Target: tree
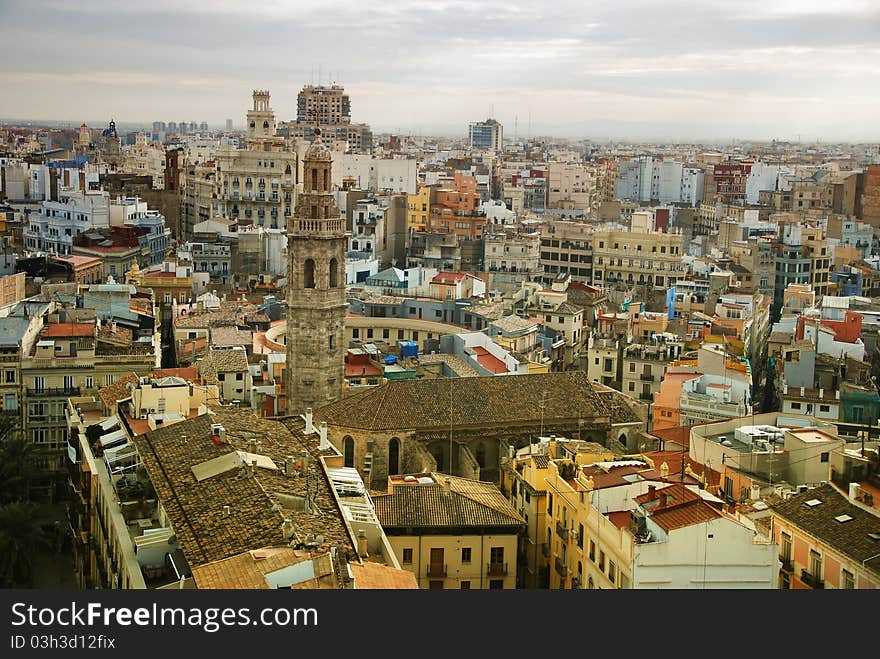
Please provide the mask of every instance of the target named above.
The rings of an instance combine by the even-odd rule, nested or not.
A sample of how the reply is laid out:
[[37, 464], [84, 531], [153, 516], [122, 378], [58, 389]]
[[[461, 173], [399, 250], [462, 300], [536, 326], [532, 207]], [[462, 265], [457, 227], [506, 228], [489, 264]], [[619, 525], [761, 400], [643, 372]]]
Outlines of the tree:
[[29, 494], [30, 484], [36, 470], [37, 451], [34, 445], [17, 432], [0, 440], [0, 503], [4, 503], [29, 500]]
[[38, 513], [38, 508], [34, 503], [14, 502], [0, 505], [0, 581], [4, 587], [31, 587], [33, 583], [33, 562], [36, 555], [48, 549], [49, 545], [45, 531]]

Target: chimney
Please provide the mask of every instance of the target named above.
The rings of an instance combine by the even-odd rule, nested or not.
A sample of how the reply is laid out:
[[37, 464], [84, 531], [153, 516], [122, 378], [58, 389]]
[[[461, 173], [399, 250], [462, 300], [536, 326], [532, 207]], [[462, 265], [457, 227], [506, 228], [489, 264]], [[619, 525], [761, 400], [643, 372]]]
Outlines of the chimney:
[[659, 507], [661, 508], [666, 507], [668, 498], [668, 496], [665, 492], [661, 492], [658, 494], [659, 500]]
[[257, 440], [255, 439], [250, 439], [249, 442], [249, 452], [255, 455], [258, 451], [257, 446]]
[[650, 500], [654, 500], [655, 498], [656, 487], [653, 484], [648, 486], [648, 494], [650, 498]]
[[856, 501], [860, 500], [860, 493], [861, 489], [859, 483], [851, 482], [849, 485], [849, 496], [850, 500]]
[[369, 556], [368, 549], [368, 541], [366, 533], [364, 529], [359, 529], [358, 534], [357, 543], [358, 553], [360, 557], [365, 558]]
[[822, 399], [824, 398], [824, 388], [820, 388], [819, 391], [819, 398]]
[[224, 505], [223, 507], [223, 511], [225, 516], [229, 516], [231, 513], [231, 507], [228, 505]]
[[285, 518], [282, 524], [282, 535], [285, 540], [290, 540], [294, 535], [294, 525], [292, 520], [288, 518]]
[[311, 407], [307, 409], [305, 415], [305, 434], [310, 434], [316, 431], [313, 424], [313, 410]]
[[325, 450], [330, 449], [330, 444], [327, 438], [327, 424], [325, 420], [320, 423], [320, 428], [319, 432], [320, 436], [319, 450]]
[[451, 478], [448, 476], [443, 476], [441, 483], [444, 493], [449, 493], [451, 490]]
[[669, 472], [669, 468], [668, 464], [664, 461], [660, 466], [660, 474], [662, 478], [666, 478], [668, 476]]

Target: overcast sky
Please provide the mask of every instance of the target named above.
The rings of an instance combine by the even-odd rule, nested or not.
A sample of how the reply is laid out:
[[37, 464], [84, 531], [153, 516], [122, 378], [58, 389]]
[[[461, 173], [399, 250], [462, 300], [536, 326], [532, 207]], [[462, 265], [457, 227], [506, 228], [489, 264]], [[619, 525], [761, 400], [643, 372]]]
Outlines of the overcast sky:
[[880, 0], [491, 0], [320, 0], [316, 1], [164, 0], [0, 0], [0, 117], [100, 122], [206, 121], [215, 126], [230, 118], [241, 127], [255, 88], [268, 89], [279, 121], [294, 118], [297, 91], [307, 82], [342, 83], [351, 97], [353, 121], [370, 123], [375, 132], [466, 135], [467, 123], [493, 115], [504, 124], [505, 136], [547, 135], [594, 138], [737, 139], [880, 140]]

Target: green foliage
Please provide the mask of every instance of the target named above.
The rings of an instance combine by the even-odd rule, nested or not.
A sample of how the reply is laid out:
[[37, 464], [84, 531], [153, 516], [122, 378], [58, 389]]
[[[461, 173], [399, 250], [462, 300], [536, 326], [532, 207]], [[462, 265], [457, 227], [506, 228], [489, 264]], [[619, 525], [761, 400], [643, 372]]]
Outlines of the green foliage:
[[31, 587], [33, 583], [33, 561], [35, 556], [49, 548], [49, 542], [35, 504], [20, 502], [14, 502], [0, 505], [0, 581], [4, 587]]
[[0, 503], [6, 503], [29, 500], [30, 483], [36, 471], [36, 460], [38, 453], [36, 447], [19, 433], [8, 434], [4, 439], [0, 440]]

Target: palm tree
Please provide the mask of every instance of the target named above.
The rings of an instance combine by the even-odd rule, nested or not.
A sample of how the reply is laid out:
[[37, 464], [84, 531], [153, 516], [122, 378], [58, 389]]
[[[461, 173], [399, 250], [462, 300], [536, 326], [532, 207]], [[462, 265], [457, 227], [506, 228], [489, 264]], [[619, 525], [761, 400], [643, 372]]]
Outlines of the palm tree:
[[30, 482], [35, 472], [35, 465], [37, 452], [35, 446], [25, 438], [16, 433], [0, 439], [0, 503], [5, 503], [19, 501], [27, 501], [29, 497]]
[[35, 556], [49, 548], [42, 521], [38, 514], [38, 508], [34, 503], [14, 502], [0, 505], [0, 583], [5, 587], [29, 587], [33, 585], [33, 563]]

